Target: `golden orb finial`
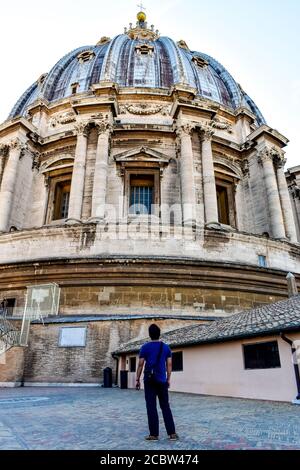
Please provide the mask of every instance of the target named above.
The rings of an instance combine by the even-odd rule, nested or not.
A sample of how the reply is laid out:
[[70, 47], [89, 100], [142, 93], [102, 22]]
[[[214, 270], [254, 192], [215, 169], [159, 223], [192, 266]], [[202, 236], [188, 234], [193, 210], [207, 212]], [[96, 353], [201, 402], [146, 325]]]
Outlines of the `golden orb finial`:
[[137, 18], [139, 22], [145, 22], [147, 17], [146, 16], [145, 12], [141, 11], [137, 14]]

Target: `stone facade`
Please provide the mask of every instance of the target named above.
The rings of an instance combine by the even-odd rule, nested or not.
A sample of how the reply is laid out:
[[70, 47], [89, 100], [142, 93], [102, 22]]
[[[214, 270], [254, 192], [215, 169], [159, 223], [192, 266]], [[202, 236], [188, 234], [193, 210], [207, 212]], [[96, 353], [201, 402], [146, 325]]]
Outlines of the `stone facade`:
[[300, 166], [296, 166], [287, 170], [286, 175], [290, 197], [296, 228], [298, 240], [300, 240]]
[[[162, 313], [170, 317], [165, 326], [170, 327], [179, 315], [189, 323], [189, 316], [222, 316], [286, 297], [285, 277], [288, 271], [300, 275], [299, 253], [294, 217], [283, 169], [286, 138], [266, 124], [258, 108], [214, 59], [195, 56], [182, 41], [178, 46], [167, 38], [162, 38], [143, 21], [115, 39], [103, 38], [94, 49], [83, 48], [63, 58], [50, 74], [39, 81], [19, 100], [8, 120], [0, 126], [0, 298], [16, 298], [13, 318], [19, 317], [24, 309], [26, 285], [57, 282], [61, 289], [60, 315], [134, 314], [145, 316], [145, 326], [149, 315]], [[56, 325], [45, 328], [35, 326], [26, 355], [25, 375], [31, 380], [47, 380], [47, 371], [40, 374], [38, 360], [44, 361], [43, 339], [57, 334]], [[121, 44], [129, 39], [134, 45], [134, 80], [129, 73], [126, 80], [120, 71]], [[82, 375], [82, 380], [93, 381], [108, 357], [108, 345], [102, 350], [90, 350], [90, 359], [97, 369]], [[219, 84], [204, 95], [200, 86], [188, 82], [187, 63], [198, 74], [199, 82], [210, 74], [210, 82]], [[145, 215], [131, 209], [137, 193], [151, 197], [152, 208]], [[58, 377], [49, 372], [49, 381], [61, 380], [69, 359], [67, 353], [60, 356], [52, 353], [59, 366]], [[121, 323], [105, 323], [106, 330], [118, 330], [118, 341], [133, 339], [128, 333], [130, 321], [121, 335]], [[71, 63], [78, 68], [79, 82], [66, 84], [67, 69]], [[157, 77], [157, 56], [165, 68]], [[71, 373], [64, 376], [70, 381], [81, 379]], [[175, 50], [177, 65], [172, 64]], [[99, 80], [94, 77], [102, 68]], [[98, 328], [91, 323], [91, 331]]]

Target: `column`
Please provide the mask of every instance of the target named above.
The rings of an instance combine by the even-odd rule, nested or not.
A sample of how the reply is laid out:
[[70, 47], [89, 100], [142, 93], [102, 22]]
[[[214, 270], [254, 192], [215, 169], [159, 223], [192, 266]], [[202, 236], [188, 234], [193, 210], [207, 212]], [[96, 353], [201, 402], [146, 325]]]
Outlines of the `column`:
[[267, 193], [267, 198], [270, 216], [270, 224], [272, 232], [272, 236], [275, 238], [285, 238], [285, 231], [280, 201], [276, 177], [274, 168], [272, 151], [269, 149], [264, 149], [260, 154], [260, 158], [262, 163], [266, 189]]
[[111, 126], [107, 123], [104, 122], [98, 125], [98, 140], [96, 153], [96, 157], [94, 178], [93, 189], [92, 204], [92, 208], [91, 219], [103, 219], [105, 216], [106, 194], [107, 190], [107, 175], [108, 169], [109, 147], [109, 140], [110, 138]]
[[191, 135], [193, 130], [193, 126], [187, 123], [188, 124], [179, 124], [176, 132], [180, 139], [181, 152], [180, 161], [181, 194], [183, 219], [183, 223], [193, 223], [196, 219], [196, 198], [193, 167], [194, 163], [193, 158], [192, 142]]
[[16, 183], [18, 166], [19, 160], [26, 147], [19, 139], [15, 139], [9, 143], [9, 156], [5, 168], [3, 175], [0, 194], [0, 232], [4, 232], [8, 230], [12, 207], [15, 187]]
[[212, 148], [212, 137], [214, 133], [210, 126], [202, 126], [202, 164], [203, 182], [204, 200], [204, 204], [205, 216], [206, 224], [211, 223], [218, 223], [219, 218], [218, 213], [217, 199], [215, 177]]
[[88, 136], [88, 129], [86, 123], [80, 123], [77, 127], [77, 142], [75, 154], [75, 158], [73, 170], [71, 186], [69, 207], [68, 218], [70, 219], [81, 220], [85, 179], [86, 165], [87, 152]]
[[292, 243], [297, 243], [297, 236], [294, 218], [286, 179], [284, 171], [284, 167], [286, 162], [284, 159], [280, 159], [277, 163], [277, 178], [279, 193], [281, 204], [286, 234]]
[[4, 144], [0, 144], [0, 188], [1, 190], [1, 185], [4, 169], [6, 159], [8, 152], [8, 146]]

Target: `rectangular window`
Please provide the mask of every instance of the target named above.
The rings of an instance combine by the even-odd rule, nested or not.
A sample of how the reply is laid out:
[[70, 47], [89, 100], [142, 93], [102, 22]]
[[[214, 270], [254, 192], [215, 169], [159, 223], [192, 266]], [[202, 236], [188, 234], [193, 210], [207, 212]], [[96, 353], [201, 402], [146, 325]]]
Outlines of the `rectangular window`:
[[260, 343], [245, 345], [243, 345], [244, 353], [244, 357], [245, 369], [251, 370], [256, 369], [263, 369], [280, 368], [281, 366], [279, 351], [277, 341], [271, 341], [273, 342]]
[[71, 185], [71, 181], [63, 181], [56, 184], [54, 200], [54, 209], [53, 220], [59, 220], [68, 218], [69, 204]]
[[131, 174], [130, 183], [130, 206], [129, 213], [136, 215], [148, 215], [152, 213], [152, 209], [154, 190], [154, 175], [140, 175], [136, 176]]
[[66, 327], [60, 329], [59, 342], [59, 346], [62, 347], [85, 347], [86, 345], [86, 327], [82, 328], [78, 327]]
[[230, 225], [229, 214], [229, 208], [228, 197], [227, 188], [222, 186], [216, 186], [217, 197], [218, 213], [219, 219], [219, 223], [226, 225]]
[[183, 353], [181, 350], [180, 352], [176, 352], [172, 353], [172, 371], [175, 372], [183, 371]]
[[130, 360], [129, 370], [131, 373], [135, 373], [136, 371], [136, 357], [131, 357]]
[[267, 260], [265, 256], [261, 255], [259, 255], [258, 258], [259, 262], [259, 266], [264, 268], [267, 267]]

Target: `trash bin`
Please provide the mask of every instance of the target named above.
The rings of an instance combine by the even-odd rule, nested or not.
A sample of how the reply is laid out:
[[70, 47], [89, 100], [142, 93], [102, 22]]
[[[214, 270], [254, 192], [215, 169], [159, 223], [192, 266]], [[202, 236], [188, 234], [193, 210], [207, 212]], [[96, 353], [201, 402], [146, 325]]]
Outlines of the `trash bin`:
[[103, 372], [104, 388], [112, 388], [112, 369], [110, 367], [106, 367]]
[[123, 389], [128, 389], [128, 371], [126, 370], [121, 370], [120, 373], [120, 388]]

